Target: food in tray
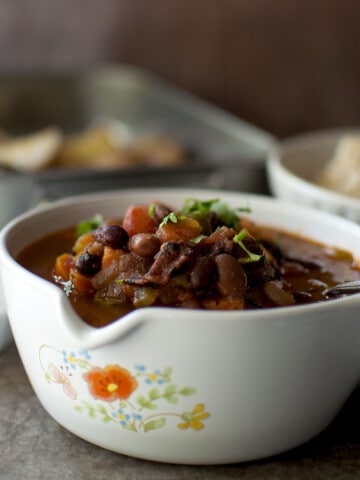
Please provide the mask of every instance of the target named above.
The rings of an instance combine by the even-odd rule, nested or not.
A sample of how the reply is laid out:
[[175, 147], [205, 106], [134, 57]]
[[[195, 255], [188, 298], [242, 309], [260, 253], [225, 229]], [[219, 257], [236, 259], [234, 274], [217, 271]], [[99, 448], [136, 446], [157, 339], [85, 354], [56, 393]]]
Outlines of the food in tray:
[[187, 159], [187, 150], [183, 144], [172, 137], [161, 132], [147, 132], [143, 134], [129, 135], [129, 130], [116, 123], [110, 123], [105, 125], [93, 126], [75, 135], [65, 135], [59, 128], [51, 127], [26, 135], [15, 137], [4, 134], [0, 136], [0, 166], [23, 171], [36, 171], [51, 168], [115, 168], [144, 165], [155, 166], [172, 166], [181, 164]]
[[360, 279], [360, 270], [350, 253], [323, 245], [289, 233], [254, 224], [244, 213], [247, 209], [231, 209], [223, 202], [216, 199], [205, 201], [189, 198], [178, 211], [163, 203], [139, 204], [129, 205], [122, 219], [112, 218], [103, 219], [99, 214], [68, 229], [52, 233], [30, 245], [19, 254], [17, 260], [26, 268], [60, 286], [69, 297], [76, 311], [86, 322], [96, 327], [106, 325], [133, 309], [154, 306], [216, 310], [236, 310], [288, 306], [328, 300], [326, 289], [340, 282]]
[[0, 165], [9, 168], [24, 171], [31, 171], [38, 170], [49, 167], [61, 145], [62, 139], [62, 135], [59, 129], [55, 128], [48, 128], [30, 135], [13, 138], [3, 135], [0, 139]]
[[341, 137], [333, 156], [321, 171], [317, 179], [318, 185], [336, 192], [354, 197], [360, 198], [360, 134], [349, 135]]

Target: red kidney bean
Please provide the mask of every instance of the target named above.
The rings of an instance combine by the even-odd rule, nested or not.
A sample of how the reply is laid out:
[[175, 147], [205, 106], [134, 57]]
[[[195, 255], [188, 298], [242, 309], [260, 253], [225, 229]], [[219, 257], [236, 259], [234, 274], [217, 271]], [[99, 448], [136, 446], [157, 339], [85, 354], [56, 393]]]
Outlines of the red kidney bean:
[[133, 235], [129, 240], [128, 245], [129, 250], [138, 255], [142, 257], [150, 257], [155, 255], [159, 251], [160, 247], [160, 242], [158, 238], [152, 234], [148, 233], [141, 233]]
[[102, 258], [98, 255], [93, 254], [86, 252], [79, 256], [76, 262], [76, 268], [79, 273], [86, 275], [93, 275], [99, 272], [101, 268], [102, 262]]
[[221, 295], [225, 297], [242, 297], [246, 289], [247, 281], [246, 274], [241, 263], [229, 254], [220, 254], [215, 257], [216, 267], [217, 265], [218, 279], [217, 286]]
[[215, 276], [216, 266], [214, 258], [212, 257], [203, 256], [198, 259], [195, 264], [191, 272], [190, 276], [190, 280], [191, 284], [194, 289], [203, 289], [210, 285], [213, 281]]
[[263, 287], [264, 291], [266, 295], [274, 304], [286, 306], [287, 305], [292, 305], [295, 303], [293, 295], [287, 291], [282, 288], [281, 283], [274, 281], [270, 281], [265, 283]]
[[123, 248], [127, 243], [129, 238], [127, 233], [125, 229], [118, 225], [114, 224], [112, 225], [105, 225], [100, 227], [93, 232], [93, 235], [96, 241], [100, 243], [105, 246], [108, 246], [114, 249], [114, 250]]

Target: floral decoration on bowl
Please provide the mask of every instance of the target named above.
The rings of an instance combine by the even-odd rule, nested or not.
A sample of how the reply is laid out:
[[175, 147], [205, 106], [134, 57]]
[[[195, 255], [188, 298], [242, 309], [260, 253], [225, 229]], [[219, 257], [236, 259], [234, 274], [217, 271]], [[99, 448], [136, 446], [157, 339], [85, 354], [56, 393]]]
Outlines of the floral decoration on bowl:
[[[135, 432], [147, 432], [161, 428], [167, 425], [169, 419], [175, 419], [177, 428], [181, 430], [190, 429], [194, 431], [201, 431], [205, 426], [205, 422], [210, 416], [202, 402], [196, 403], [191, 410], [180, 411], [169, 408], [181, 403], [182, 398], [192, 396], [196, 391], [194, 387], [180, 387], [172, 381], [172, 368], [148, 370], [144, 364], [135, 365], [132, 371], [116, 363], [101, 367], [93, 364], [91, 355], [85, 350], [80, 350], [76, 353], [72, 351], [63, 350], [44, 344], [39, 348], [39, 361], [47, 382], [52, 386], [57, 385], [62, 387], [62, 393], [74, 401], [74, 409], [80, 413], [86, 413], [92, 418], [119, 424], [122, 428]], [[78, 392], [82, 390], [85, 382], [87, 386], [88, 397], [81, 396]]]

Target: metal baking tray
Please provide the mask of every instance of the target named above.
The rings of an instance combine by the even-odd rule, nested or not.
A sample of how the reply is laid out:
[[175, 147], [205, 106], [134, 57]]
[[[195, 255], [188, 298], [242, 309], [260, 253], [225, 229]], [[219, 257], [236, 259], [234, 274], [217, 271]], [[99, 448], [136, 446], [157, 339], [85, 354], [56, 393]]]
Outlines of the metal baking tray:
[[[120, 121], [136, 134], [155, 130], [171, 136], [191, 149], [191, 161], [175, 167], [132, 168], [98, 171], [87, 169], [51, 169], [27, 175], [22, 181], [31, 181], [44, 197], [52, 199], [80, 193], [125, 187], [160, 186], [191, 186], [219, 188], [258, 193], [268, 193], [265, 171], [265, 157], [274, 140], [271, 135], [191, 95], [172, 86], [155, 76], [136, 67], [108, 65], [80, 72], [12, 75], [0, 76], [0, 128], [13, 134], [30, 133], [49, 126], [57, 126], [67, 133], [79, 132], [100, 121]], [[16, 175], [2, 172], [0, 182], [7, 181]]]

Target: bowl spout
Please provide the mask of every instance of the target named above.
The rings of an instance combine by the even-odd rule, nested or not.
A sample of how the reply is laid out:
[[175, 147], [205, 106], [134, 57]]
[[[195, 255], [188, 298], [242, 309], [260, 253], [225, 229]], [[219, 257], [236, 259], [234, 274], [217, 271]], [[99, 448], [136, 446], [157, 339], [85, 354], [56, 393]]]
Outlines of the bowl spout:
[[74, 343], [84, 349], [91, 349], [106, 345], [124, 337], [132, 330], [139, 327], [145, 320], [147, 316], [144, 309], [136, 310], [120, 318], [109, 325], [99, 328], [92, 327], [85, 323], [77, 314], [66, 296], [60, 295], [58, 317], [63, 324], [63, 326]]

